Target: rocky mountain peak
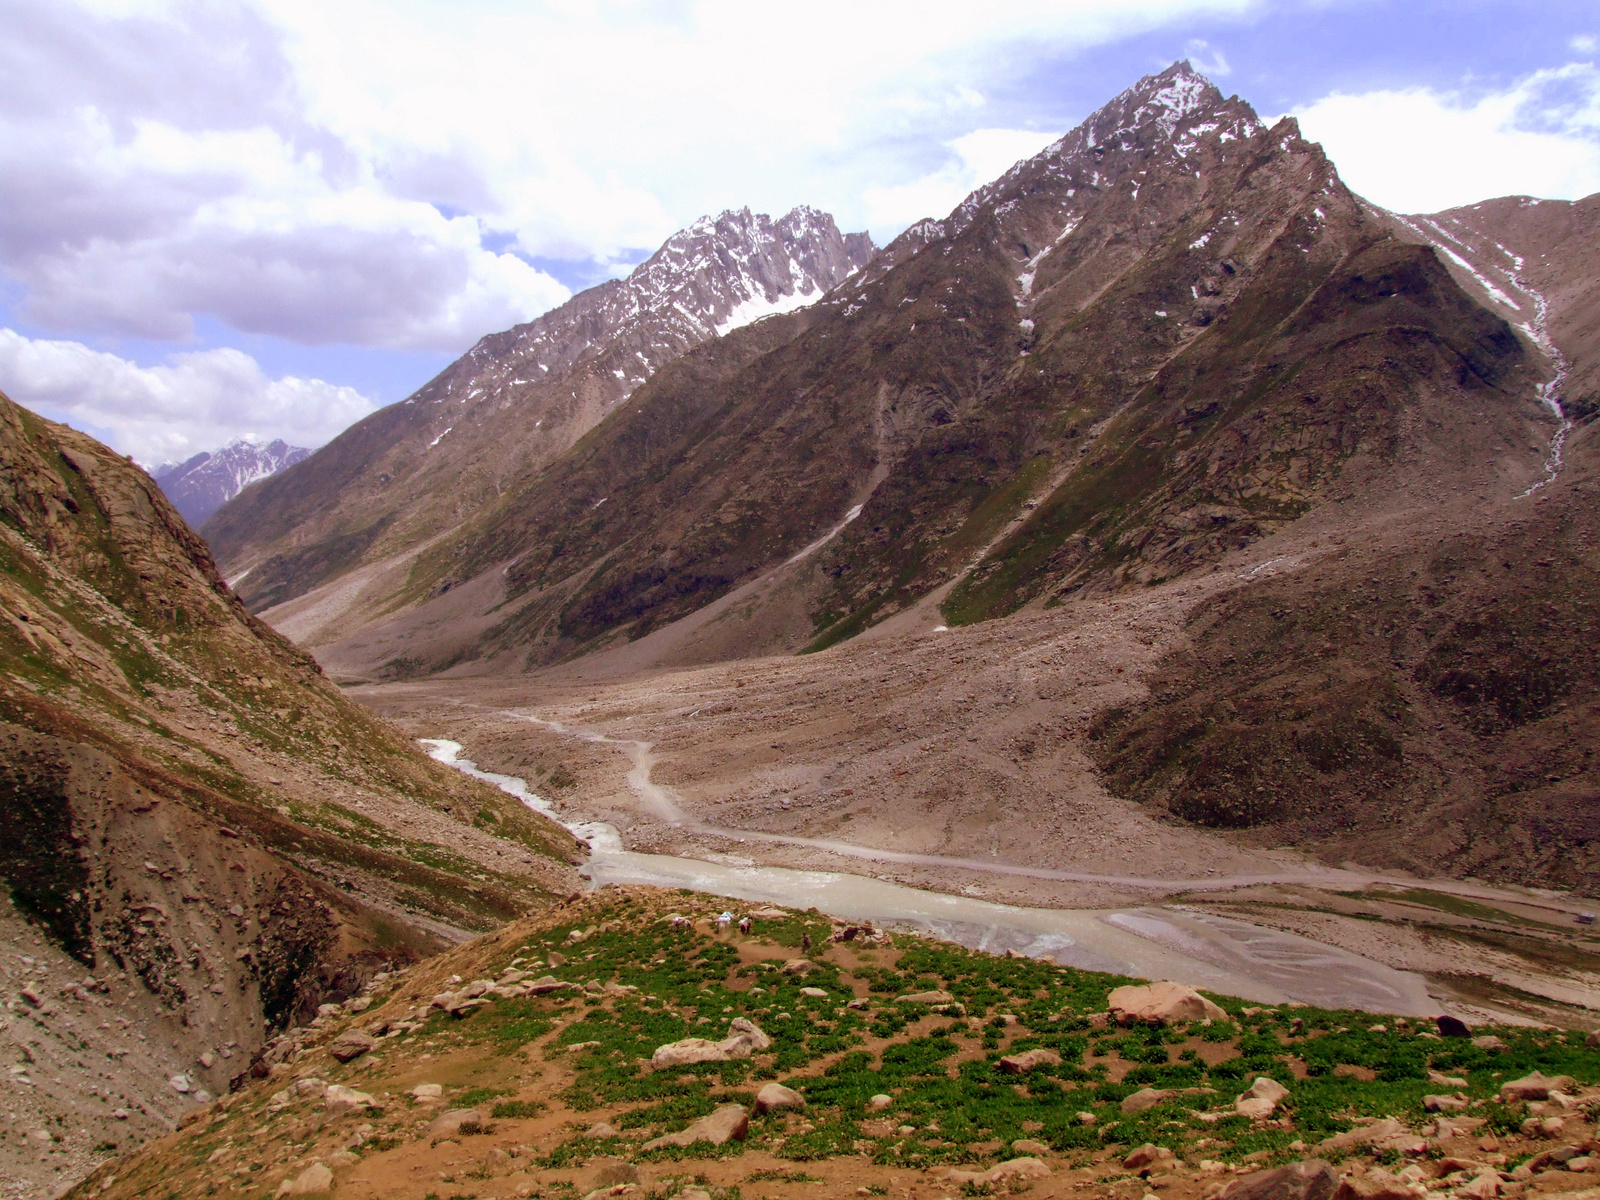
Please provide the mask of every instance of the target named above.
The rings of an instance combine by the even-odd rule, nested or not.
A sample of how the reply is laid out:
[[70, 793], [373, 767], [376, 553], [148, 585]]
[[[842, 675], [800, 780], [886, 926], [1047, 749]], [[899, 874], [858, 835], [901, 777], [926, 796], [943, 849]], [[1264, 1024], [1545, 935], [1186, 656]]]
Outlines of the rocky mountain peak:
[[201, 452], [181, 462], [160, 464], [150, 473], [188, 523], [197, 528], [223, 505], [250, 485], [306, 458], [312, 451], [306, 447], [290, 446], [280, 438], [264, 444], [247, 439], [236, 439], [215, 452]]

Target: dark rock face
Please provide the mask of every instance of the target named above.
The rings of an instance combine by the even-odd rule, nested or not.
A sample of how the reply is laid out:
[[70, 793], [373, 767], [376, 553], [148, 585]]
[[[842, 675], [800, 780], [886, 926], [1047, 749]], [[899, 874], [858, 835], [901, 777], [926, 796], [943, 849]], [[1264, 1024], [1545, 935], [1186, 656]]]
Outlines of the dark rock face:
[[240, 592], [255, 611], [281, 603], [369, 558], [411, 549], [499, 497], [574, 443], [670, 361], [703, 342], [767, 316], [811, 303], [862, 267], [875, 249], [866, 233], [841, 235], [829, 215], [803, 206], [776, 220], [744, 209], [702, 219], [674, 236], [626, 278], [598, 285], [530, 323], [485, 338], [415, 395], [360, 422], [297, 468], [268, 482], [216, 515], [204, 532], [230, 573], [253, 566]]
[[279, 439], [263, 445], [244, 441], [234, 442], [215, 452], [202, 452], [180, 463], [167, 463], [155, 468], [152, 475], [178, 511], [193, 528], [198, 528], [223, 505], [250, 485], [302, 460], [312, 452], [308, 448], [291, 446]]

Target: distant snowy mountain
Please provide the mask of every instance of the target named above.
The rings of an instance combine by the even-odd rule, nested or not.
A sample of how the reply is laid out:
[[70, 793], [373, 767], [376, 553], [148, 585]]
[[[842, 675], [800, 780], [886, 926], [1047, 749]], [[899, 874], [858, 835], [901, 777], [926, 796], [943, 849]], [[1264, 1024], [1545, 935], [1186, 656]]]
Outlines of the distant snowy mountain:
[[202, 452], [180, 463], [164, 463], [154, 469], [152, 475], [191, 527], [197, 528], [224, 504], [252, 483], [265, 478], [307, 457], [312, 452], [308, 448], [292, 446], [279, 439], [264, 445], [239, 439], [214, 452]]
[[802, 205], [777, 219], [742, 208], [702, 218], [675, 234], [625, 278], [594, 286], [529, 323], [487, 336], [414, 395], [359, 422], [293, 470], [218, 512], [203, 533], [254, 609], [275, 605], [361, 565], [414, 552], [499, 498], [583, 438], [662, 368], [692, 349], [764, 318], [805, 308], [860, 272], [876, 252], [868, 233], [841, 233], [830, 215]]

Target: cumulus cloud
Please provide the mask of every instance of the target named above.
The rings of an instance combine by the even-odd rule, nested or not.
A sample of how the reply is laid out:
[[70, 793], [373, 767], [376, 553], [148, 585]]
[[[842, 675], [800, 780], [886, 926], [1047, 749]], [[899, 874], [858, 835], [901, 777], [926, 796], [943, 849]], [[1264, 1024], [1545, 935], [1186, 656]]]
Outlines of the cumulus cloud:
[[1593, 64], [1572, 64], [1531, 74], [1509, 88], [1469, 98], [1422, 88], [1330, 95], [1295, 114], [1306, 137], [1322, 143], [1348, 186], [1378, 204], [1398, 212], [1432, 212], [1515, 192], [1559, 199], [1576, 199], [1600, 191], [1600, 72]]
[[73, 341], [31, 339], [0, 327], [0, 386], [12, 399], [43, 415], [89, 432], [148, 467], [214, 449], [238, 436], [263, 441], [281, 437], [294, 444], [318, 446], [377, 407], [353, 388], [291, 376], [270, 380], [251, 356], [229, 348], [173, 354], [166, 364], [147, 367]]
[[1060, 138], [1061, 134], [1009, 129], [981, 129], [945, 143], [950, 157], [935, 170], [905, 184], [889, 187], [869, 187], [865, 194], [871, 226], [897, 232], [918, 219], [930, 216], [942, 217], [962, 201], [975, 188], [998, 177], [1017, 162], [1033, 156]]
[[[531, 260], [617, 261], [704, 213], [746, 204], [776, 212], [802, 201], [832, 209], [845, 221], [909, 221], [917, 194], [945, 201], [966, 180], [981, 182], [959, 146], [949, 171], [926, 181], [926, 150], [978, 124], [986, 99], [970, 82], [1007, 60], [999, 49], [1047, 45], [1057, 54], [1199, 14], [1245, 12], [1256, 0], [999, 0], [981, 7], [949, 0], [873, 4], [818, 0], [804, 10], [723, 0], [663, 5], [521, 5], [492, 0], [399, 4], [386, 0], [263, 0], [223, 6], [200, 0], [7, 0], [7, 34], [0, 47], [0, 267], [20, 289], [22, 314], [37, 325], [73, 336], [112, 334], [183, 340], [205, 316], [246, 332], [296, 340], [455, 351], [565, 299], [566, 290]], [[867, 191], [888, 177], [909, 189], [900, 200]], [[884, 145], [913, 147], [896, 158], [875, 152]]]

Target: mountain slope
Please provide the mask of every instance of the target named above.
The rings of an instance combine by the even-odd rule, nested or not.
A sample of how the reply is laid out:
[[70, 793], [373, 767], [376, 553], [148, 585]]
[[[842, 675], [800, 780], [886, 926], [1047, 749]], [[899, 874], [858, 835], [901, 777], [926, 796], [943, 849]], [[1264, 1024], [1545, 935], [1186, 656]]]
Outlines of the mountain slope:
[[20, 960], [29, 990], [8, 998], [6, 1026], [36, 1076], [8, 1101], [29, 1123], [62, 1126], [54, 1141], [0, 1140], [0, 1176], [58, 1183], [104, 1156], [103, 1142], [124, 1147], [161, 1131], [202, 1091], [224, 1092], [271, 1030], [314, 1015], [320, 1002], [345, 999], [382, 965], [404, 963], [539, 906], [572, 883], [570, 835], [495, 791], [432, 762], [395, 731], [345, 700], [306, 656], [249, 614], [221, 580], [205, 548], [146, 474], [90, 438], [37, 417], [0, 396], [0, 827], [0, 874], [11, 902], [0, 913], [8, 979]]
[[202, 452], [180, 463], [164, 463], [151, 473], [180, 514], [193, 528], [198, 528], [223, 505], [250, 485], [302, 460], [312, 452], [307, 448], [290, 446], [279, 439], [264, 445], [242, 440], [234, 442], [215, 452]]
[[[414, 550], [496, 499], [510, 480], [537, 468], [565, 451], [665, 364], [696, 345], [761, 317], [811, 303], [866, 262], [873, 249], [867, 234], [841, 235], [828, 215], [801, 206], [777, 221], [742, 210], [702, 219], [674, 236], [627, 277], [590, 289], [537, 320], [486, 338], [411, 398], [364, 419], [308, 459], [218, 512], [203, 532], [253, 610], [280, 604], [353, 569]], [[387, 590], [404, 585], [403, 570]]]
[[[391, 673], [427, 671], [471, 659], [548, 661], [616, 636], [636, 637], [684, 616], [790, 557], [863, 507], [821, 550], [808, 597], [818, 647], [859, 631], [967, 572], [944, 605], [952, 622], [989, 618], [1089, 588], [1166, 579], [1290, 523], [1341, 488], [1410, 487], [1422, 479], [1390, 470], [1402, 445], [1519, 442], [1538, 419], [1527, 347], [1461, 290], [1429, 249], [1403, 243], [1342, 185], [1319, 148], [1301, 140], [1291, 120], [1268, 131], [1246, 105], [1179, 64], [1125, 92], [1056, 144], [972, 196], [944, 221], [914, 225], [851, 284], [760, 345], [738, 334], [680, 359], [564, 457], [515, 481], [453, 539], [418, 560], [417, 586], [473, 585], [499, 625], [409, 641]], [[1497, 469], [1531, 482], [1539, 464], [1507, 454]]]

